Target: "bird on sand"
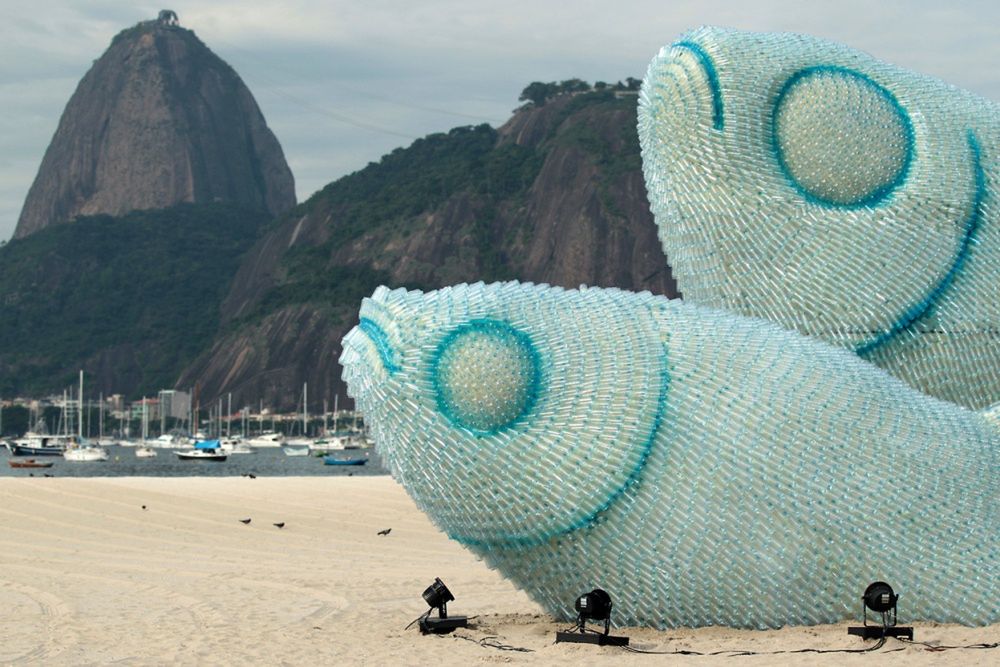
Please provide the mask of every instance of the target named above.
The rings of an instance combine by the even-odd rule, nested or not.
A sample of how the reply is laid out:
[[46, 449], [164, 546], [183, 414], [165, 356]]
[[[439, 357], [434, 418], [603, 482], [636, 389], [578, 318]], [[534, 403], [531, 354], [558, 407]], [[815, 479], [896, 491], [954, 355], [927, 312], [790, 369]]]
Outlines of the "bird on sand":
[[383, 530], [379, 530], [377, 534], [381, 536], [385, 536], [389, 534], [390, 533], [392, 529], [388, 528]]
[[285, 526], [285, 522], [276, 522], [278, 523], [273, 523], [274, 526], [280, 529], [284, 527]]
[[240, 519], [239, 521], [245, 525], [249, 524], [251, 522], [251, 518], [246, 518], [244, 519]]

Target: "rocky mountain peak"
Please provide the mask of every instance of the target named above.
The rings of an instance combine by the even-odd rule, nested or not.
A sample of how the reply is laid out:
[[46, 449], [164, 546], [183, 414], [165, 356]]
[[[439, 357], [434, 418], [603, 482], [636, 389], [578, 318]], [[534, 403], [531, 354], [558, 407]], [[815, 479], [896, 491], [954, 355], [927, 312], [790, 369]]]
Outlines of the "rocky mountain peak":
[[122, 31], [81, 80], [64, 111], [24, 205], [14, 237], [24, 237], [50, 225], [70, 222], [78, 215], [110, 214], [118, 216], [133, 210], [167, 207], [179, 203], [236, 202], [276, 215], [295, 205], [294, 181], [278, 141], [268, 127], [252, 95], [235, 71], [205, 46], [192, 31], [179, 26], [174, 12], [164, 9], [157, 18]]

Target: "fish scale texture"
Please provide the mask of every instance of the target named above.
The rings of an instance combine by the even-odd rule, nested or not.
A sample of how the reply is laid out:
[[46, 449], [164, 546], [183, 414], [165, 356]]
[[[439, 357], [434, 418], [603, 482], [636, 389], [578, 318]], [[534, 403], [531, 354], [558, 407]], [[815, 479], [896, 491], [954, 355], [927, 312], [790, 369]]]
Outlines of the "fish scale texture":
[[883, 62], [845, 46], [802, 35], [701, 28], [662, 49], [650, 65], [640, 94], [638, 124], [647, 189], [663, 247], [685, 300], [761, 318], [847, 348], [930, 395], [979, 410], [1000, 401], [1000, 211], [997, 200], [1000, 172], [1000, 106], [934, 79]]
[[612, 594], [616, 623], [664, 627], [718, 625], [754, 628], [834, 622], [857, 614], [859, 594], [870, 581], [887, 580], [901, 593], [900, 618], [979, 625], [1000, 621], [998, 426], [975, 412], [924, 395], [849, 352], [760, 320], [653, 296], [599, 288], [575, 290], [515, 283], [477, 284], [426, 292], [380, 289], [362, 303], [360, 324], [343, 341], [344, 378], [393, 474], [440, 529], [472, 550], [559, 618], [571, 618], [577, 595], [598, 586]]

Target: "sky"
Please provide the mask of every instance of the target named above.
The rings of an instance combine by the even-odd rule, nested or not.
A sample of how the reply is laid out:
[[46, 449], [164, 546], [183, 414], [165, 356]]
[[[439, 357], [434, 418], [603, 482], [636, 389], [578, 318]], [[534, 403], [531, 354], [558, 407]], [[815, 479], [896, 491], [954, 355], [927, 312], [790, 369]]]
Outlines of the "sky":
[[591, 82], [641, 78], [655, 53], [686, 30], [708, 24], [749, 30], [802, 32], [844, 43], [902, 67], [926, 73], [1000, 103], [1000, 4], [977, 0], [795, 0], [637, 0], [593, 1], [507, 0], [500, 2], [437, 0], [332, 0], [172, 2], [154, 4], [105, 0], [7, 2], [0, 14], [0, 241], [11, 237], [25, 197], [66, 104], [79, 81], [118, 32], [169, 8], [217, 54], [235, 68], [253, 93], [293, 172], [300, 202], [329, 183], [420, 137], [459, 126], [485, 122], [497, 127], [508, 119], [522, 89], [532, 81], [557, 81], [576, 77]]

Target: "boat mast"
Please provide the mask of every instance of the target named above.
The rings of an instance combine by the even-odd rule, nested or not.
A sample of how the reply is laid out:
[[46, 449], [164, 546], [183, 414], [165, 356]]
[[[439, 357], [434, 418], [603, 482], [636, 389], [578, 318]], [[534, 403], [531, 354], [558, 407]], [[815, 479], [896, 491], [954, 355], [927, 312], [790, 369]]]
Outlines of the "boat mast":
[[142, 401], [142, 438], [144, 445], [148, 437], [148, 422], [147, 401], [145, 396], [143, 396]]
[[226, 433], [227, 438], [231, 438], [231, 417], [232, 413], [231, 409], [232, 405], [232, 395], [229, 391], [227, 401]]
[[334, 417], [334, 432], [337, 433], [338, 431], [338, 418], [339, 394], [335, 394]]
[[99, 392], [99, 441], [103, 440], [103, 392]]
[[78, 406], [78, 438], [81, 443], [83, 440], [83, 393], [84, 373], [82, 369], [79, 372], [79, 383]]
[[304, 383], [303, 394], [303, 437], [308, 438], [308, 429], [307, 392], [307, 383]]

